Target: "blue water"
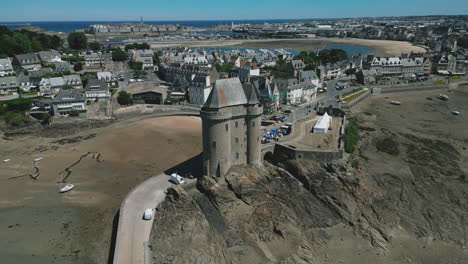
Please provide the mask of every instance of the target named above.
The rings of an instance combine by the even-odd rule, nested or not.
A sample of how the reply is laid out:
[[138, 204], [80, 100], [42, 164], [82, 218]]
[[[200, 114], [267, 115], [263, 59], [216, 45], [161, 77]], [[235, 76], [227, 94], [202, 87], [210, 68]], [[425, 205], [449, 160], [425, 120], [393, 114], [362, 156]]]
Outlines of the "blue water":
[[361, 54], [365, 55], [366, 54], [370, 54], [374, 53], [375, 49], [367, 46], [356, 45], [350, 44], [328, 44], [322, 49], [340, 49], [344, 50], [347, 54], [349, 56]]
[[[68, 32], [72, 32], [78, 29], [88, 29], [90, 25], [95, 24], [122, 23], [139, 23], [139, 21], [75, 21], [77, 22], [69, 21], [55, 21], [51, 22], [0, 22], [0, 25], [5, 25], [13, 30], [25, 25], [14, 25], [17, 24], [28, 24], [32, 26], [37, 26], [49, 31]], [[144, 21], [145, 24], [177, 24], [185, 26], [189, 26], [197, 28], [209, 28], [213, 26], [220, 25], [231, 25], [232, 21], [236, 24], [243, 23], [255, 24], [272, 23], [282, 23], [294, 21], [298, 20], [285, 20], [279, 19], [277, 20], [235, 20], [237, 21], [229, 20], [217, 20], [195, 21]]]

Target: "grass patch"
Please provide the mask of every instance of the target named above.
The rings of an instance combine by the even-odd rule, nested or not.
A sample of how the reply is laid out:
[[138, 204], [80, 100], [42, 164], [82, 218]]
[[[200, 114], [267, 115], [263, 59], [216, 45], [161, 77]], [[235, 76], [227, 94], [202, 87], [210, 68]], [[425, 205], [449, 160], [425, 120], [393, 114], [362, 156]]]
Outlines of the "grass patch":
[[359, 92], [351, 96], [345, 97], [347, 98], [342, 99], [342, 101], [347, 102], [351, 101], [355, 99], [365, 93], [367, 91], [363, 91]]
[[345, 131], [345, 151], [348, 153], [352, 153], [354, 152], [359, 138], [358, 127], [358, 122], [356, 118], [349, 118], [348, 120], [348, 124]]
[[344, 97], [360, 91], [364, 89], [362, 88], [357, 88], [355, 89], [351, 90], [353, 91], [349, 91], [347, 92], [342, 94], [342, 97]]
[[440, 85], [445, 84], [447, 83], [443, 80], [436, 80], [438, 81], [434, 81], [433, 84], [436, 85]]

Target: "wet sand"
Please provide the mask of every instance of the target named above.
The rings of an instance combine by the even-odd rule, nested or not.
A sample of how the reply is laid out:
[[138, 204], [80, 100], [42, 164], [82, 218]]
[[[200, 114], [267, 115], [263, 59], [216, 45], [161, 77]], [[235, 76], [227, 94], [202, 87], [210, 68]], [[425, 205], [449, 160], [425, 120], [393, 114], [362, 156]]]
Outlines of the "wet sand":
[[[102, 128], [89, 130], [65, 137], [72, 140], [78, 136], [89, 138], [74, 143], [58, 142], [59, 138], [41, 138], [30, 136], [17, 137], [9, 139], [0, 138], [0, 232], [3, 238], [0, 242], [0, 253], [1, 263], [23, 264], [48, 263], [107, 263], [112, 233], [112, 223], [122, 200], [129, 191], [140, 182], [196, 155], [201, 152], [201, 120], [195, 117], [161, 117], [133, 122], [124, 121]], [[67, 176], [63, 171], [74, 164], [66, 183], [73, 183], [76, 187], [67, 194], [59, 194], [61, 175]], [[32, 160], [38, 157], [45, 158], [37, 163], [40, 173], [39, 179], [34, 180], [25, 174], [33, 174]], [[10, 158], [9, 162], [2, 161]]]

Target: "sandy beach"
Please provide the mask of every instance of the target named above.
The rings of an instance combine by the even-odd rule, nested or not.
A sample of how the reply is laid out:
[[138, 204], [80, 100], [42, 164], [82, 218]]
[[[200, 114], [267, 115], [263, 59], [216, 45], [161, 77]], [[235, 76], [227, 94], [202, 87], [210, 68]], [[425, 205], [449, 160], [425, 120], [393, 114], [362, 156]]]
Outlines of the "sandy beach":
[[[0, 232], [3, 238], [0, 242], [1, 263], [18, 264], [49, 263], [107, 263], [112, 233], [112, 223], [122, 200], [129, 191], [140, 182], [196, 155], [201, 152], [201, 123], [198, 117], [161, 117], [132, 122], [122, 121], [103, 128], [86, 130], [63, 138], [40, 138], [33, 136], [4, 137], [0, 139]], [[68, 167], [71, 172], [66, 181], [75, 185], [73, 190], [65, 194], [58, 194], [60, 179], [68, 174], [63, 171]], [[37, 180], [31, 179], [27, 174], [33, 173], [32, 160], [39, 157], [44, 157], [37, 165], [41, 174]], [[4, 163], [4, 159], [12, 159]]]
[[403, 53], [423, 53], [427, 51], [423, 48], [412, 44], [408, 42], [401, 41], [379, 40], [373, 40], [350, 38], [311, 38], [307, 39], [283, 39], [261, 40], [251, 40], [207, 41], [174, 42], [150, 44], [152, 48], [173, 47], [232, 47], [245, 47], [268, 48], [286, 48], [295, 49], [301, 51], [311, 51], [323, 48], [328, 44], [345, 44], [367, 46], [375, 49], [375, 55], [380, 56], [399, 56]]

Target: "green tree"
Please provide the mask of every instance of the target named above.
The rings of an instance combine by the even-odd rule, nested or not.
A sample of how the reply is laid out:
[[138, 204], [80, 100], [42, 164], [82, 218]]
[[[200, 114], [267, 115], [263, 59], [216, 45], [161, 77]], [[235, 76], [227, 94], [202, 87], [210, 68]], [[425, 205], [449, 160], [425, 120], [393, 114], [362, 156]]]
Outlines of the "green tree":
[[355, 74], [357, 82], [361, 84], [364, 84], [364, 75], [362, 71], [357, 71], [359, 72], [355, 72], [357, 73]]
[[31, 43], [31, 47], [34, 52], [42, 51], [43, 50], [42, 43], [38, 40], [33, 40]]
[[128, 56], [127, 53], [119, 48], [112, 51], [112, 60], [115, 61], [123, 61], [127, 60]]
[[125, 46], [125, 49], [126, 51], [130, 49], [150, 49], [150, 48], [149, 44], [145, 43], [140, 44], [136, 43], [132, 43], [134, 44], [129, 44]]
[[81, 62], [77, 62], [76, 64], [75, 62], [73, 69], [74, 67], [74, 71], [78, 72], [82, 70], [83, 68], [83, 64]]
[[228, 73], [232, 70], [233, 66], [232, 64], [216, 64], [215, 66], [217, 71], [220, 72], [224, 72]]
[[130, 65], [130, 68], [135, 71], [141, 71], [143, 68], [143, 64], [142, 62], [132, 61]]
[[62, 40], [59, 36], [55, 35], [53, 35], [50, 39], [50, 48], [55, 49], [59, 49], [63, 44]]
[[69, 34], [67, 39], [69, 44], [70, 48], [78, 50], [82, 50], [87, 48], [87, 38], [85, 34], [81, 32], [73, 32]]
[[21, 34], [23, 33], [18, 32], [14, 32], [13, 35], [13, 39], [20, 54], [21, 53], [29, 53], [33, 51], [32, 49], [31, 42], [26, 35]]
[[120, 91], [118, 95], [118, 96], [117, 100], [120, 105], [131, 105], [133, 104], [133, 100], [132, 95], [124, 91]]
[[100, 51], [102, 47], [100, 43], [96, 42], [93, 42], [89, 43], [89, 48], [95, 52]]
[[162, 54], [162, 52], [158, 51], [160, 52], [155, 52], [153, 56], [153, 63], [155, 64], [159, 64], [160, 62], [160, 57]]
[[354, 75], [356, 73], [356, 69], [354, 68], [350, 68], [346, 70], [345, 73], [347, 76]]

